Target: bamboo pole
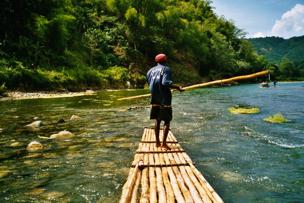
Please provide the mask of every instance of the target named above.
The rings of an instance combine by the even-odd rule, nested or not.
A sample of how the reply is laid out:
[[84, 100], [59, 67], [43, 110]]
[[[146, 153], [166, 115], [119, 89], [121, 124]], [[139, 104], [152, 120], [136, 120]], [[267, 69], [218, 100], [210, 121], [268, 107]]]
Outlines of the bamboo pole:
[[136, 203], [137, 201], [137, 197], [138, 189], [141, 179], [141, 172], [139, 171], [134, 187], [132, 194], [131, 201], [131, 203]]
[[[211, 199], [213, 198], [210, 199], [208, 194], [206, 193], [205, 189], [202, 185], [198, 180], [197, 178], [191, 169], [190, 166], [185, 166], [185, 169], [193, 183], [197, 189], [197, 190], [199, 193], [204, 203], [212, 203]], [[180, 159], [180, 160], [184, 160], [184, 156], [182, 154], [178, 154], [178, 155]], [[192, 163], [190, 162], [189, 162], [187, 163]]]
[[206, 185], [206, 186], [212, 195], [212, 196], [215, 201], [213, 202], [219, 203], [223, 203], [223, 201], [220, 196], [216, 193], [212, 187], [203, 176], [198, 170], [199, 169], [196, 169], [194, 165], [190, 163], [190, 166], [193, 170], [194, 174], [198, 177], [199, 177], [199, 181], [203, 184]]
[[[150, 189], [150, 203], [157, 203], [157, 189], [156, 185], [155, 168], [153, 167], [149, 167], [149, 173]], [[149, 165], [154, 165], [154, 158], [152, 153], [150, 153], [149, 156]], [[153, 151], [153, 148], [155, 144], [153, 143], [151, 144], [150, 145], [150, 151]]]
[[141, 177], [141, 171], [139, 168], [139, 164], [142, 164], [142, 160], [143, 156], [142, 154], [139, 154], [135, 155], [133, 163], [136, 164], [134, 169], [130, 169], [130, 173], [129, 174], [128, 179], [125, 185], [122, 193], [122, 197], [120, 201], [121, 203], [130, 202], [136, 202], [137, 196], [137, 192], [139, 185], [139, 184]]
[[[157, 186], [158, 198], [158, 202], [167, 202], [166, 199], [166, 195], [163, 178], [162, 175], [161, 167], [157, 167], [155, 168], [156, 174]], [[154, 160], [156, 165], [160, 165], [159, 156], [159, 154], [154, 154]], [[157, 149], [156, 145], [154, 145], [154, 151], [158, 150]]]
[[130, 170], [130, 173], [129, 178], [123, 188], [122, 197], [121, 195], [120, 203], [129, 203], [131, 200], [134, 187], [134, 183], [135, 184], [138, 177], [138, 173], [140, 173], [140, 171], [138, 165], [137, 163], [134, 170]]
[[[149, 197], [150, 199], [149, 192], [149, 181], [148, 172], [148, 168], [144, 168], [142, 171], [141, 183], [141, 187], [142, 191], [140, 199], [140, 203], [149, 203]], [[150, 133], [149, 129], [145, 129], [145, 133], [142, 139], [144, 141], [149, 140]], [[148, 154], [144, 154], [144, 158], [143, 159], [145, 164], [149, 163], [149, 159]], [[143, 146], [142, 150], [144, 150], [148, 149], [148, 143], [144, 143]]]
[[265, 75], [266, 75], [270, 72], [268, 70], [264, 70], [266, 71], [263, 71], [247, 75], [233, 77], [231, 78], [221, 80], [217, 80], [205, 83], [198, 84], [189, 86], [187, 87], [182, 88], [186, 90], [197, 88], [204, 87], [212, 85], [222, 84], [225, 83], [232, 82], [240, 80], [244, 80], [254, 78]]
[[222, 203], [224, 202], [221, 198], [212, 187], [197, 168], [192, 164], [190, 157], [186, 153], [182, 153], [182, 154], [184, 157], [189, 163], [190, 167], [197, 178], [201, 184], [205, 189], [205, 190], [212, 201], [218, 203]]
[[[186, 171], [185, 166], [179, 166], [180, 172], [186, 184], [189, 189], [191, 195], [195, 203], [203, 203], [202, 199], [199, 194], [195, 186], [191, 180], [191, 179]], [[174, 159], [178, 164], [182, 163], [185, 163], [185, 160], [180, 160], [177, 154], [175, 153], [171, 154], [171, 157], [172, 155]]]
[[[259, 72], [247, 75], [238, 76], [226, 79], [218, 80], [207, 82], [202, 83], [185, 87], [183, 87], [184, 90], [188, 90], [196, 88], [206, 87], [211, 85], [215, 85], [227, 83], [236, 81], [250, 79], [269, 74], [269, 72], [268, 70], [264, 70]], [[127, 97], [119, 98], [118, 101], [126, 100], [130, 100], [135, 99], [149, 97], [152, 95], [150, 94], [142, 94], [144, 95], [139, 95]]]
[[[185, 199], [185, 202], [188, 203], [192, 203], [194, 202], [189, 191], [186, 186], [182, 177], [179, 170], [178, 171], [178, 167], [174, 166], [173, 165], [172, 169], [176, 177], [177, 183]], [[169, 152], [168, 154], [164, 154], [164, 157], [167, 164], [176, 164], [176, 163], [172, 157], [171, 158]]]
[[[184, 198], [180, 189], [179, 188], [178, 180], [173, 171], [172, 167], [169, 167], [167, 168], [170, 180], [170, 181], [177, 203], [184, 203], [186, 202]], [[167, 156], [167, 154], [163, 154], [164, 158], [166, 164], [170, 164], [170, 162]]]
[[[162, 175], [165, 188], [166, 192], [166, 197], [167, 203], [175, 203], [174, 193], [168, 177], [168, 171], [166, 167], [163, 167], [162, 170]], [[161, 165], [165, 165], [164, 157], [163, 154], [159, 154], [159, 161]]]

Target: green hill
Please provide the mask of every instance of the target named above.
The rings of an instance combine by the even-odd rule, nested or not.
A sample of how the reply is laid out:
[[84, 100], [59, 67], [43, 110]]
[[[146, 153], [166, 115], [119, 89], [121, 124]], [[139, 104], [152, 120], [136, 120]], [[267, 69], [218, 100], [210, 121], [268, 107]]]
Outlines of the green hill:
[[299, 37], [294, 37], [289, 39], [285, 39], [278, 37], [253, 38], [248, 40], [255, 48], [258, 54], [262, 55], [267, 59], [270, 64], [275, 64], [279, 69], [279, 74], [281, 78], [288, 79], [303, 79], [304, 75], [304, 35]]
[[300, 36], [302, 37], [294, 37], [289, 39], [285, 39], [277, 37], [254, 38], [249, 40], [253, 45], [256, 49], [258, 53], [266, 57], [270, 62], [274, 63], [278, 63], [280, 62], [282, 58], [287, 58], [294, 62], [300, 62], [304, 61], [304, 36]]

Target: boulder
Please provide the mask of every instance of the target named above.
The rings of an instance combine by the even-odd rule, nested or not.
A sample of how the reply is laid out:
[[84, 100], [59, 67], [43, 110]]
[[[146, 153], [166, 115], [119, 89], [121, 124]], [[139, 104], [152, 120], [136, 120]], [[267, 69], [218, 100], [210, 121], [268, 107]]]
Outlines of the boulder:
[[72, 115], [70, 119], [71, 120], [76, 120], [80, 119], [80, 117], [76, 115]]
[[53, 134], [49, 137], [52, 139], [67, 139], [71, 138], [75, 136], [74, 134], [68, 131], [64, 130], [65, 131], [60, 131], [60, 132], [56, 134]]
[[95, 91], [91, 90], [86, 90], [85, 93], [88, 94], [95, 94]]
[[8, 176], [11, 171], [6, 167], [0, 167], [0, 179], [4, 177]]
[[41, 128], [42, 122], [43, 121], [37, 120], [39, 121], [35, 121], [25, 126], [28, 130], [34, 131], [39, 130], [40, 126]]
[[29, 151], [37, 151], [43, 149], [43, 145], [39, 142], [35, 141], [33, 141], [29, 143], [26, 149]]
[[14, 142], [10, 144], [10, 147], [17, 147], [22, 146], [22, 143], [18, 142]]
[[54, 201], [57, 200], [56, 203], [58, 200], [59, 198], [64, 196], [64, 193], [56, 191], [48, 191], [50, 192], [45, 192], [41, 194], [41, 196], [42, 198], [50, 201]]

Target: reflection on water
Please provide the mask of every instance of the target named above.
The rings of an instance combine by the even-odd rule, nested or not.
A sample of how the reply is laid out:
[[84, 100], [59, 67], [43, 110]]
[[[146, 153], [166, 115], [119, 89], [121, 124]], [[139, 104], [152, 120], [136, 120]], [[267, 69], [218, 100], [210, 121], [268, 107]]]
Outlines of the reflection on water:
[[[104, 91], [94, 96], [42, 100], [43, 99], [0, 102], [0, 194], [0, 202], [42, 202], [118, 202], [124, 182], [144, 127], [154, 125], [149, 119], [149, 99], [117, 102], [117, 98], [145, 93], [145, 89], [135, 91]], [[303, 169], [304, 159], [304, 113], [301, 109], [304, 103], [303, 83], [280, 84], [275, 88], [262, 89], [255, 85], [246, 85], [226, 88], [202, 89], [174, 94], [174, 119], [172, 125], [173, 132], [181, 142], [200, 170], [226, 202], [304, 202], [304, 173]], [[231, 115], [227, 109], [236, 105], [258, 106], [262, 113], [253, 115]], [[279, 112], [292, 121], [281, 125], [265, 123], [262, 119]], [[63, 130], [68, 130], [76, 136], [68, 139], [45, 139]], [[35, 140], [45, 145], [43, 150], [35, 152], [26, 151], [27, 144]], [[42, 124], [38, 131], [31, 131], [23, 127], [35, 120], [41, 120]], [[80, 119], [70, 120], [71, 115], [78, 115]]]

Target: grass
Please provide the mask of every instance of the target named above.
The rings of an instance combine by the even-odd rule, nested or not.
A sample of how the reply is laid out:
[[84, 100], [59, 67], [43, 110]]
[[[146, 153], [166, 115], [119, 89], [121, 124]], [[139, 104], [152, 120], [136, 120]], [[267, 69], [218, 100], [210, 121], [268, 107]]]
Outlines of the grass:
[[[38, 66], [34, 67], [27, 66], [23, 63], [19, 61], [13, 60], [0, 59], [0, 84], [5, 83], [7, 88], [10, 90], [33, 91], [41, 91], [39, 90], [48, 91], [81, 91], [87, 89], [128, 88], [141, 88], [145, 86], [146, 82], [144, 70], [139, 68], [131, 70], [125, 67], [119, 66], [114, 66], [104, 69], [96, 67], [89, 67], [79, 62], [76, 55], [74, 56], [74, 66], [69, 68], [63, 67], [42, 67]], [[200, 83], [211, 78], [206, 77], [204, 78], [200, 77], [198, 71], [190, 63], [186, 63], [181, 60], [178, 61], [171, 61], [169, 65], [172, 70], [173, 78], [174, 83], [181, 84], [184, 86]]]

